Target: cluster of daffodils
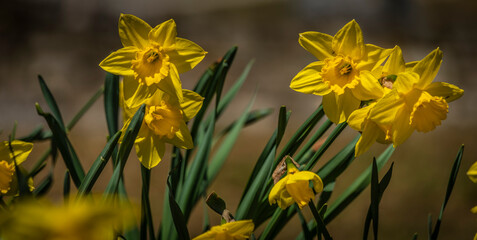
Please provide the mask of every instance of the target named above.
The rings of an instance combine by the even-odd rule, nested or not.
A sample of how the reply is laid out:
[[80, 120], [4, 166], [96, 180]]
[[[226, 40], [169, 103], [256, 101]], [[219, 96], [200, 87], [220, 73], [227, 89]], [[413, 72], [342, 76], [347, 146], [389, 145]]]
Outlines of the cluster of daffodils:
[[176, 23], [171, 19], [153, 28], [142, 20], [132, 15], [122, 14], [119, 20], [119, 33], [123, 47], [105, 58], [100, 64], [103, 69], [111, 73], [124, 76], [121, 93], [124, 112], [125, 127], [127, 126], [135, 112], [142, 104], [146, 105], [144, 120], [135, 142], [136, 151], [139, 159], [145, 168], [150, 169], [158, 164], [164, 155], [166, 142], [184, 149], [193, 149], [193, 140], [185, 123], [195, 116], [202, 106], [203, 98], [195, 92], [183, 89], [180, 79], [179, 74], [192, 69], [203, 59], [206, 53], [200, 46], [188, 40], [177, 37]]
[[463, 95], [463, 90], [454, 85], [442, 82], [433, 82], [442, 62], [442, 50], [436, 49], [420, 61], [405, 63], [402, 54], [401, 49], [397, 46], [392, 49], [385, 49], [369, 44], [364, 44], [361, 30], [358, 24], [353, 20], [347, 24], [334, 36], [316, 32], [307, 32], [300, 34], [299, 41], [300, 45], [320, 60], [310, 64], [297, 74], [291, 82], [290, 87], [295, 91], [323, 96], [322, 104], [325, 113], [330, 120], [337, 124], [347, 121], [352, 128], [361, 132], [361, 137], [356, 145], [355, 155], [358, 156], [367, 151], [375, 141], [382, 143], [392, 143], [394, 147], [401, 144], [416, 130], [420, 132], [429, 132], [445, 120], [448, 112], [448, 103], [457, 99]]

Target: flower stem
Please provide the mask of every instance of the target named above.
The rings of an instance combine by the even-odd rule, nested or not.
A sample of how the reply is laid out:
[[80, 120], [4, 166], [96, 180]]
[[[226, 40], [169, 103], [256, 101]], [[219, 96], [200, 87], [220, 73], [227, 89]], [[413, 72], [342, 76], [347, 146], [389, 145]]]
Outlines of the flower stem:
[[321, 216], [318, 212], [312, 200], [310, 200], [309, 204], [308, 204], [317, 224], [318, 229], [317, 234], [319, 240], [320, 238], [319, 234], [323, 234], [325, 240], [332, 240], [332, 238], [327, 229]]

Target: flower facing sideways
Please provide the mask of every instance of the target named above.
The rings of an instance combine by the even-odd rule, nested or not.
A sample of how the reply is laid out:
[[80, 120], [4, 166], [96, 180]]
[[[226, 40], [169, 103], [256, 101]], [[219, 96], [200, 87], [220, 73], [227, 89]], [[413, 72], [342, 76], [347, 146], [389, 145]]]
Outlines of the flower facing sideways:
[[[180, 148], [187, 149], [193, 148], [193, 141], [186, 123], [196, 115], [202, 106], [203, 98], [195, 92], [188, 90], [182, 90], [184, 102], [179, 102], [176, 98], [172, 97], [168, 94], [161, 91], [156, 91], [151, 98], [147, 99], [144, 119], [135, 141], [136, 152], [140, 161], [146, 168], [150, 169], [158, 164], [161, 160], [165, 151], [165, 143], [170, 143]], [[124, 127], [127, 127], [128, 123], [138, 108], [130, 108], [124, 106], [125, 123]], [[132, 79], [125, 76], [124, 83], [124, 97], [126, 98], [128, 94], [127, 89], [129, 85], [138, 84]]]
[[314, 62], [308, 65], [295, 76], [289, 86], [296, 91], [308, 94], [313, 94], [323, 96], [323, 108], [328, 118], [335, 123], [340, 123], [346, 121], [351, 112], [359, 108], [361, 101], [376, 99], [382, 97], [383, 93], [382, 88], [377, 79], [369, 72], [376, 66], [381, 64], [390, 53], [391, 49], [383, 49], [374, 45], [363, 43], [363, 38], [361, 30], [358, 24], [353, 20], [344, 26], [334, 37], [329, 35], [317, 32], [307, 32], [300, 34], [299, 42], [305, 49], [311, 53], [321, 61]]
[[[10, 143], [8, 141], [4, 141], [0, 143], [0, 196], [5, 195], [13, 195], [17, 194], [18, 190], [18, 182], [16, 173], [15, 168], [15, 161], [17, 165], [19, 165], [25, 161], [32, 150], [33, 145], [34, 144], [17, 140], [15, 140]], [[33, 183], [31, 177], [28, 182], [31, 190], [33, 190]], [[21, 166], [17, 166], [20, 167], [17, 169], [21, 169]]]
[[436, 49], [422, 60], [415, 64], [411, 71], [402, 72], [397, 74], [396, 80], [393, 84], [393, 89], [380, 100], [376, 104], [370, 113], [370, 119], [379, 125], [392, 125], [391, 133], [393, 145], [397, 146], [401, 144], [411, 135], [414, 130], [421, 132], [428, 132], [432, 130], [437, 126], [441, 124], [441, 121], [446, 119], [448, 111], [448, 102], [454, 101], [463, 95], [463, 90], [451, 84], [440, 82], [431, 83], [436, 76], [442, 61], [442, 50]]
[[151, 96], [154, 91], [158, 88], [165, 92], [182, 100], [182, 86], [178, 74], [189, 70], [196, 66], [204, 57], [206, 53], [200, 46], [188, 40], [177, 37], [176, 25], [173, 19], [169, 20], [153, 28], [142, 20], [132, 15], [125, 14], [121, 14], [119, 21], [119, 34], [124, 47], [111, 54], [102, 61], [100, 65], [104, 70], [117, 75], [132, 76], [140, 83], [131, 99], [126, 99], [128, 105], [135, 107], [143, 103], [146, 98]]
[[[288, 155], [285, 160], [287, 169], [287, 175], [276, 183], [271, 190], [269, 196], [269, 203], [272, 204], [277, 203], [280, 208], [285, 209], [296, 202], [299, 207], [301, 208], [307, 205], [309, 201], [314, 199], [315, 195], [323, 190], [323, 184], [321, 178], [315, 173], [308, 171], [299, 171]], [[309, 186], [311, 182], [312, 187]]]
[[218, 226], [214, 226], [208, 231], [192, 239], [195, 240], [240, 240], [249, 239], [254, 229], [254, 225], [252, 220], [241, 220], [237, 221], [233, 221]]

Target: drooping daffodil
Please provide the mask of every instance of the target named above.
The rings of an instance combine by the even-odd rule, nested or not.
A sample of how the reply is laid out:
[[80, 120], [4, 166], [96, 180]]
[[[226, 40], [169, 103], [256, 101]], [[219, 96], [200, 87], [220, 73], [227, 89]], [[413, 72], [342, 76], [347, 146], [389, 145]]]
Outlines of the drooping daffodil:
[[301, 33], [299, 39], [300, 45], [321, 61], [311, 63], [307, 66], [296, 75], [291, 82], [290, 87], [296, 91], [308, 94], [313, 94], [323, 96], [323, 104], [324, 112], [331, 121], [335, 123], [340, 123], [346, 121], [350, 114], [355, 110], [359, 108], [361, 101], [381, 98], [383, 94], [382, 87], [377, 80], [370, 72], [374, 67], [383, 63], [386, 58], [390, 53], [391, 49], [384, 49], [371, 44], [364, 44], [361, 29], [354, 19], [348, 23], [333, 36], [327, 34], [316, 32], [309, 32]]
[[285, 160], [287, 171], [286, 176], [281, 179], [274, 185], [269, 194], [269, 201], [270, 205], [277, 203], [280, 208], [285, 209], [294, 203], [296, 203], [301, 208], [307, 205], [312, 200], [314, 200], [315, 194], [321, 192], [323, 189], [323, 183], [320, 177], [313, 172], [307, 171], [299, 171], [288, 155]]
[[[161, 160], [165, 152], [165, 143], [169, 143], [184, 149], [190, 149], [194, 146], [193, 141], [186, 123], [194, 117], [202, 107], [203, 97], [192, 91], [183, 89], [182, 91], [183, 97], [183, 101], [179, 102], [178, 99], [162, 91], [156, 91], [151, 97], [146, 100], [145, 114], [142, 125], [135, 141], [135, 146], [138, 157], [143, 166], [150, 169], [158, 164]], [[131, 93], [126, 90], [133, 88], [129, 87], [137, 84], [132, 77], [124, 77], [123, 91], [124, 99]], [[126, 128], [130, 120], [139, 107], [135, 108], [130, 108], [124, 104], [124, 113], [125, 123], [124, 128]]]
[[[4, 141], [0, 143], [0, 196], [5, 195], [14, 195], [18, 193], [18, 182], [17, 175], [15, 167], [15, 162], [17, 165], [19, 170], [21, 170], [21, 166], [18, 166], [25, 161], [32, 150], [34, 144], [18, 140], [13, 140], [12, 142]], [[28, 181], [31, 190], [33, 190], [33, 183], [31, 177]]]
[[151, 96], [158, 88], [172, 96], [176, 96], [181, 102], [183, 98], [181, 82], [178, 75], [195, 67], [204, 57], [206, 53], [202, 48], [193, 42], [182, 38], [176, 37], [177, 34], [175, 21], [171, 19], [160, 24], [153, 28], [142, 20], [135, 16], [127, 14], [121, 14], [119, 21], [119, 35], [123, 46], [124, 47], [112, 53], [99, 64], [106, 71], [117, 75], [132, 76], [139, 84], [131, 98], [126, 99], [126, 104], [135, 107], [143, 103], [145, 99]]
[[254, 223], [250, 220], [240, 220], [238, 221], [234, 221], [222, 224], [218, 226], [214, 226], [208, 231], [192, 239], [194, 240], [242, 240], [249, 239], [254, 230]]
[[463, 90], [454, 85], [442, 82], [432, 82], [436, 75], [440, 67], [442, 60], [442, 51], [437, 48], [423, 59], [414, 65], [411, 70], [398, 73], [392, 86], [392, 90], [376, 103], [370, 113], [369, 119], [380, 125], [392, 125], [391, 133], [393, 145], [396, 147], [401, 144], [416, 130], [420, 132], [428, 132], [432, 130], [437, 126], [441, 124], [441, 121], [446, 119], [448, 111], [448, 102], [454, 101], [463, 95]]

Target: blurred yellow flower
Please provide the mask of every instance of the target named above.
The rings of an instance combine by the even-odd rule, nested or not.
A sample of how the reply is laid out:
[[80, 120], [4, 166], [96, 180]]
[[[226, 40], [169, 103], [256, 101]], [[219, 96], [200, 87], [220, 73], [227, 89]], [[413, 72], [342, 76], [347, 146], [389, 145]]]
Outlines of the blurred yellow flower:
[[139, 105], [158, 88], [165, 92], [182, 100], [182, 86], [178, 74], [188, 71], [197, 65], [204, 57], [206, 53], [201, 47], [191, 41], [177, 37], [176, 26], [175, 22], [171, 19], [153, 28], [142, 20], [135, 16], [126, 14], [121, 14], [119, 21], [119, 34], [124, 47], [112, 53], [99, 64], [104, 70], [117, 75], [132, 76], [140, 83], [138, 88], [132, 99], [127, 99], [127, 104], [133, 107]]
[[254, 229], [254, 223], [250, 220], [241, 220], [239, 221], [235, 221], [212, 227], [210, 230], [192, 239], [194, 240], [238, 240], [249, 239]]
[[[194, 117], [202, 107], [203, 97], [192, 91], [183, 89], [182, 92], [184, 101], [180, 102], [175, 98], [166, 93], [161, 91], [157, 91], [149, 98], [145, 102], [146, 106], [144, 120], [135, 142], [136, 151], [140, 161], [146, 168], [150, 169], [158, 164], [161, 160], [165, 151], [165, 143], [170, 143], [180, 148], [187, 149], [193, 148], [193, 141], [186, 123]], [[123, 94], [125, 99], [131, 93], [126, 90], [137, 84], [131, 77], [125, 77], [123, 85]], [[128, 123], [138, 108], [130, 108], [123, 104], [124, 110], [125, 127], [127, 127]]]
[[[24, 162], [32, 150], [34, 144], [17, 140], [13, 140], [11, 143], [11, 150], [8, 141], [4, 141], [0, 143], [0, 195], [14, 195], [18, 193], [18, 182], [15, 167], [14, 158], [17, 165], [19, 165]], [[33, 183], [31, 179], [29, 179], [30, 190], [33, 190]], [[18, 166], [19, 170], [22, 167]]]
[[[277, 203], [280, 208], [285, 209], [296, 202], [300, 208], [306, 206], [310, 200], [314, 200], [315, 194], [321, 192], [323, 189], [323, 184], [321, 178], [315, 173], [308, 171], [299, 171], [291, 161], [291, 159], [288, 155], [285, 160], [287, 168], [287, 175], [276, 183], [271, 190], [269, 194], [269, 201], [270, 205]], [[310, 182], [313, 187], [310, 187]]]
[[467, 172], [467, 175], [472, 182], [477, 183], [477, 162], [474, 162]]
[[402, 72], [397, 74], [396, 79], [392, 86], [392, 90], [376, 103], [370, 113], [369, 119], [380, 125], [386, 126], [391, 125], [392, 142], [395, 147], [401, 144], [411, 135], [414, 130], [421, 132], [427, 132], [433, 130], [436, 126], [440, 125], [442, 120], [446, 119], [448, 108], [448, 102], [454, 101], [463, 95], [463, 90], [451, 84], [440, 82], [432, 83], [440, 67], [442, 60], [442, 51], [436, 49], [422, 60], [415, 64], [411, 71]]
[[11, 207], [11, 211], [3, 212], [0, 218], [0, 227], [2, 239], [9, 240], [58, 240], [62, 239], [75, 240], [79, 240], [86, 239], [93, 240], [114, 239], [116, 227], [127, 228], [134, 223], [134, 215], [132, 210], [123, 206], [120, 207], [109, 204], [101, 204], [83, 200], [71, 202], [67, 205], [57, 206], [45, 201], [31, 200], [25, 202], [21, 202]]
[[323, 108], [328, 118], [335, 123], [340, 123], [346, 121], [351, 112], [359, 108], [361, 101], [376, 99], [382, 97], [383, 93], [382, 87], [377, 79], [369, 72], [376, 66], [381, 64], [390, 53], [391, 49], [385, 49], [369, 44], [364, 44], [361, 30], [356, 21], [352, 20], [341, 29], [334, 37], [323, 33], [315, 32], [306, 32], [300, 34], [299, 41], [300, 45], [321, 61], [314, 62], [308, 65], [295, 76], [291, 82], [290, 87], [296, 91], [308, 94], [313, 94], [323, 96]]

